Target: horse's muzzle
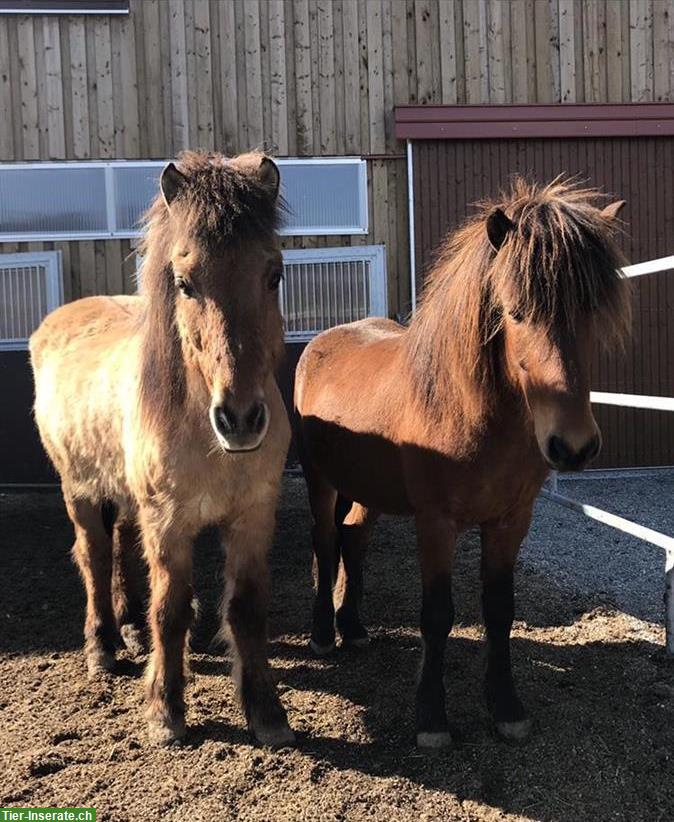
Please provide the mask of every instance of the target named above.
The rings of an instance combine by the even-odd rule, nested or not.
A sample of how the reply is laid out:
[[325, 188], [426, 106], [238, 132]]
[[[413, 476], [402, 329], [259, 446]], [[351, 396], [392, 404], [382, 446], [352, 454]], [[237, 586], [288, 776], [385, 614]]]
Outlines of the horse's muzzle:
[[254, 450], [260, 446], [267, 432], [269, 424], [269, 409], [266, 402], [257, 400], [242, 412], [225, 402], [210, 409], [210, 417], [211, 423], [220, 443], [226, 451], [231, 452], [249, 451]]
[[547, 440], [545, 456], [551, 467], [560, 472], [581, 471], [598, 455], [601, 449], [601, 438], [599, 434], [595, 434], [580, 450], [574, 450], [561, 436], [551, 435]]

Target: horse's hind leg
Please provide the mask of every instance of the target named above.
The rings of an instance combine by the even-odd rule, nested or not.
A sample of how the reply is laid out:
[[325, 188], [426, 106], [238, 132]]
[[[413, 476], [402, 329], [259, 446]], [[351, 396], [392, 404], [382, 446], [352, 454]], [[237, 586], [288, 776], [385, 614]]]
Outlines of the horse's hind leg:
[[314, 522], [312, 530], [312, 542], [314, 554], [314, 578], [316, 595], [314, 603], [310, 647], [315, 654], [322, 656], [332, 652], [335, 647], [335, 612], [333, 598], [333, 591], [339, 566], [338, 533], [335, 522], [336, 490], [315, 472], [309, 472], [305, 469], [311, 509]]
[[113, 565], [112, 592], [113, 608], [119, 633], [126, 648], [134, 657], [142, 654], [144, 650], [145, 605], [147, 569], [142, 557], [142, 541], [140, 531], [134, 519], [124, 519], [115, 523], [113, 535]]
[[359, 614], [363, 591], [363, 568], [368, 539], [377, 517], [377, 513], [354, 502], [340, 526], [342, 570], [337, 586], [337, 597], [343, 584], [343, 598], [336, 614], [336, 623], [344, 644], [359, 647], [366, 645], [368, 641], [367, 631], [363, 625]]
[[100, 504], [85, 499], [72, 497], [64, 491], [65, 502], [69, 516], [74, 525], [76, 537], [72, 550], [85, 586], [87, 599], [84, 633], [85, 641], [85, 653], [89, 678], [92, 679], [113, 668], [115, 660], [116, 627], [113, 614], [111, 592], [112, 556], [112, 541], [104, 526]]
[[530, 733], [530, 720], [517, 694], [511, 671], [510, 634], [514, 617], [514, 598], [513, 571], [520, 545], [528, 530], [531, 514], [528, 512], [516, 521], [484, 524], [481, 529], [482, 549], [481, 573], [483, 589], [482, 600], [488, 647], [485, 681], [485, 693], [488, 707], [500, 735], [507, 739], [522, 740]]

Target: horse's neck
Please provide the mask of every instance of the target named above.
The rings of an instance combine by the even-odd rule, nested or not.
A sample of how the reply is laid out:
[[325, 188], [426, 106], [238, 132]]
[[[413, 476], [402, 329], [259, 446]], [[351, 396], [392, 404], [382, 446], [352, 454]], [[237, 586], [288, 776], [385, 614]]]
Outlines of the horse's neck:
[[415, 327], [414, 320], [408, 331], [409, 338], [405, 341], [408, 366], [416, 376], [410, 382], [412, 404], [423, 417], [426, 429], [430, 432], [441, 430], [454, 441], [460, 439], [475, 446], [491, 430], [520, 420], [525, 406], [524, 396], [509, 376], [499, 341], [495, 339], [479, 350], [480, 361], [474, 364], [465, 356], [459, 356], [461, 328], [459, 323], [438, 322], [434, 327]]

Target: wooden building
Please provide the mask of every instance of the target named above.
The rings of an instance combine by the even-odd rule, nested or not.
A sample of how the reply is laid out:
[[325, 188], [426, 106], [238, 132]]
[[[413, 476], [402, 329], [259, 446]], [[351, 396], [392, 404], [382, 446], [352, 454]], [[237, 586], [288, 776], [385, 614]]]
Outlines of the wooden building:
[[[396, 135], [395, 106], [615, 103], [669, 102], [674, 98], [674, 0], [113, 0], [0, 0], [0, 163], [169, 159], [188, 146], [234, 153], [259, 145], [281, 157], [357, 157], [366, 160], [368, 201], [367, 233], [287, 236], [283, 243], [291, 250], [384, 245], [388, 315], [404, 317], [411, 307], [407, 143]], [[0, 255], [60, 250], [65, 301], [92, 294], [135, 291], [133, 238], [117, 237], [43, 240], [38, 233], [25, 241], [0, 242]], [[23, 351], [0, 353], [0, 376], [14, 400], [14, 423], [0, 422], [0, 450], [29, 436], [21, 426], [31, 399]], [[29, 446], [0, 477], [0, 481], [30, 482], [33, 470]], [[659, 461], [657, 443], [630, 461]], [[448, 229], [462, 209], [446, 211]], [[483, 194], [479, 187], [464, 187], [465, 197]], [[618, 176], [610, 184], [618, 194], [623, 187]]]

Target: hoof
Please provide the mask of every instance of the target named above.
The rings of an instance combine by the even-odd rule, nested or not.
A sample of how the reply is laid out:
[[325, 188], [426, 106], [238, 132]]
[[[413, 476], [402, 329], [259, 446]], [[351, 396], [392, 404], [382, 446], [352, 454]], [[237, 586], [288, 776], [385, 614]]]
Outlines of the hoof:
[[87, 670], [87, 674], [89, 681], [94, 681], [112, 672], [115, 666], [115, 658], [114, 654], [103, 651], [88, 654], [86, 658]]
[[435, 751], [452, 748], [453, 744], [452, 738], [449, 731], [441, 732], [417, 732], [417, 747], [422, 750]]
[[334, 640], [330, 644], [324, 645], [319, 644], [312, 638], [309, 643], [310, 650], [315, 656], [322, 657], [326, 656], [332, 653], [336, 649], [336, 644]]
[[151, 720], [148, 724], [148, 734], [150, 745], [157, 747], [165, 747], [180, 740], [185, 736], [186, 728], [184, 719], [180, 718], [173, 721], [167, 720]]
[[143, 655], [145, 650], [142, 633], [135, 625], [129, 623], [121, 626], [119, 630], [124, 645], [126, 649], [133, 657], [137, 657]]
[[296, 738], [294, 733], [287, 723], [286, 724], [270, 728], [260, 728], [256, 730], [251, 728], [251, 732], [258, 743], [263, 746], [273, 748], [291, 747], [295, 745]]
[[510, 741], [522, 741], [528, 738], [531, 732], [531, 720], [527, 718], [519, 721], [503, 722], [496, 722], [496, 730], [499, 736], [504, 739]]

